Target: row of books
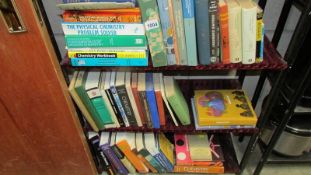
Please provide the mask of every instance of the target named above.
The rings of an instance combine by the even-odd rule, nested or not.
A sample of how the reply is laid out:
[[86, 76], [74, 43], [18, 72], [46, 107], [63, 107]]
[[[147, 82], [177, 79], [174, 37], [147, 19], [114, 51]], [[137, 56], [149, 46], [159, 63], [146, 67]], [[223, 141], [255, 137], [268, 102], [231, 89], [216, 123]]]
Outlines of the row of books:
[[[152, 63], [154, 67], [170, 65], [182, 65], [195, 66], [199, 64], [205, 65], [217, 63], [221, 63], [225, 64], [234, 63], [252, 64], [263, 60], [263, 38], [264, 34], [263, 13], [256, 3], [250, 0], [162, 0], [154, 1], [138, 0], [138, 8], [133, 8], [137, 3], [133, 0], [107, 1], [99, 1], [72, 3], [74, 1], [65, 1], [59, 6], [66, 5], [75, 4], [73, 8], [78, 4], [83, 4], [83, 7], [88, 7], [87, 4], [103, 4], [111, 3], [124, 9], [109, 9], [95, 10], [91, 7], [86, 10], [74, 11], [66, 9], [63, 15], [63, 27], [69, 55], [73, 66], [146, 66], [148, 63], [148, 57], [147, 46], [151, 56]], [[130, 6], [123, 7], [124, 3], [131, 4]]]
[[170, 173], [174, 172], [181, 173], [224, 173], [224, 168], [223, 164], [224, 160], [221, 145], [219, 145], [218, 140], [214, 135], [200, 134], [175, 134], [173, 140], [171, 141], [162, 133], [157, 134], [153, 133], [115, 132], [101, 132], [100, 135], [95, 132], [88, 132], [88, 138], [99, 155], [98, 161], [103, 165], [103, 169], [109, 174], [147, 173]]
[[189, 109], [186, 101], [178, 85], [173, 76], [164, 76], [160, 73], [142, 73], [120, 72], [81, 71], [75, 71], [69, 87], [71, 95], [92, 128], [96, 131], [107, 128], [134, 127], [161, 128], [159, 127], [166, 125], [168, 119], [165, 111], [168, 111], [170, 120], [177, 126], [181, 124], [184, 125], [189, 125], [191, 122]]

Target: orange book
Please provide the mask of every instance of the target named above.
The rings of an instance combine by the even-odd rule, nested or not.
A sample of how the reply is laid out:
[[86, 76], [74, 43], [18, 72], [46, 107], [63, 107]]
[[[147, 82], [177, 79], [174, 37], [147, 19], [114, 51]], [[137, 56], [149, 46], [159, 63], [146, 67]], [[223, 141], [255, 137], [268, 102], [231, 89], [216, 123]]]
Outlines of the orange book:
[[230, 56], [229, 37], [229, 33], [228, 14], [228, 7], [225, 1], [223, 0], [219, 0], [219, 21], [221, 37], [221, 49], [222, 55], [221, 53], [222, 59], [222, 63], [225, 64], [230, 64]]
[[131, 85], [132, 91], [134, 98], [135, 101], [137, 106], [138, 111], [140, 115], [141, 119], [143, 125], [146, 125], [146, 119], [145, 112], [144, 114], [142, 107], [143, 109], [143, 104], [142, 106], [140, 99], [139, 101], [139, 96], [137, 88], [138, 78], [138, 74], [136, 73], [132, 73], [132, 80]]
[[152, 173], [158, 173], [158, 172], [145, 158], [144, 156], [143, 158], [143, 156], [136, 153], [138, 157], [148, 168], [149, 169], [150, 169]]
[[177, 43], [177, 39], [175, 25], [173, 10], [173, 4], [172, 0], [168, 0], [169, 17], [171, 23], [172, 29], [173, 43], [175, 55], [176, 61], [176, 65], [180, 65], [180, 59], [178, 47]]
[[179, 173], [211, 173], [215, 174], [218, 173], [216, 174], [220, 173], [223, 174], [224, 172], [224, 167], [222, 166], [189, 166], [181, 165], [177, 165], [175, 166], [174, 167], [174, 172]]
[[133, 23], [139, 23], [141, 22], [141, 18], [140, 9], [138, 8], [134, 8], [130, 9], [121, 9], [101, 10], [85, 10], [77, 11], [66, 11], [62, 14], [64, 22], [112, 22]]
[[147, 173], [149, 171], [146, 165], [141, 161], [136, 154], [132, 151], [130, 146], [126, 140], [122, 140], [116, 144], [119, 148], [124, 154], [127, 158], [132, 164], [139, 173]]
[[164, 105], [161, 92], [161, 85], [160, 81], [161, 81], [160, 79], [162, 75], [161, 73], [153, 73], [154, 92], [155, 92], [156, 99], [158, 111], [159, 117], [160, 126], [164, 126], [166, 123], [166, 118], [165, 114]]

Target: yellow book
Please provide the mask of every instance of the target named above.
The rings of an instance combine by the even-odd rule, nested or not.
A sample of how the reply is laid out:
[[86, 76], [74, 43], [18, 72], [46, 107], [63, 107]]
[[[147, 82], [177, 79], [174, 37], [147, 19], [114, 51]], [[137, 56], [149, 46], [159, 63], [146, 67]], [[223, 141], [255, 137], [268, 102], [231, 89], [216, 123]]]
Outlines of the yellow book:
[[75, 84], [78, 73], [78, 71], [75, 71], [73, 75], [73, 77], [71, 81], [68, 89], [71, 95], [71, 96], [81, 111], [83, 115], [87, 121], [93, 129], [94, 131], [98, 132], [99, 130], [89, 112], [83, 103], [75, 90], [74, 86]]
[[198, 124], [201, 126], [215, 126], [219, 125], [223, 126], [232, 125], [256, 125], [257, 117], [246, 94], [241, 90], [195, 90], [195, 105], [197, 110], [197, 114]]
[[173, 166], [175, 163], [174, 158], [174, 154], [172, 150], [174, 150], [174, 145], [170, 143], [171, 142], [167, 139], [163, 133], [159, 133], [158, 137], [159, 141], [159, 145], [160, 149], [162, 152], [170, 162]]

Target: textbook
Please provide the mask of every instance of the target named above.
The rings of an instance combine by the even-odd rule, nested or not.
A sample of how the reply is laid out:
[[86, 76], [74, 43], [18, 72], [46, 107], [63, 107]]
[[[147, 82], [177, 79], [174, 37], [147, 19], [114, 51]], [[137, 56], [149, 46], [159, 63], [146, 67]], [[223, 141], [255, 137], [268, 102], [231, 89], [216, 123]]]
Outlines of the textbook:
[[146, 73], [146, 93], [147, 101], [151, 117], [151, 120], [153, 128], [160, 128], [160, 123], [158, 110], [156, 97], [155, 95], [153, 81], [153, 74], [151, 73]]
[[122, 67], [133, 66], [147, 66], [148, 64], [148, 57], [146, 58], [71, 58], [70, 61], [72, 66], [91, 66], [89, 67], [98, 66], [118, 66]]

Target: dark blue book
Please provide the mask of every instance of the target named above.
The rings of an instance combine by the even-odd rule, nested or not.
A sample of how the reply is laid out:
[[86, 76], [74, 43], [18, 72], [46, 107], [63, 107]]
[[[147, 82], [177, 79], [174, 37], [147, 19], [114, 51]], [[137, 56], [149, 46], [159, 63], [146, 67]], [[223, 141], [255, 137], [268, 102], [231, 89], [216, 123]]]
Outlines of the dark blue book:
[[197, 39], [197, 48], [199, 60], [199, 64], [206, 65], [210, 64], [210, 39], [209, 12], [209, 0], [196, 0], [195, 3], [195, 20]]
[[151, 115], [151, 119], [153, 127], [154, 128], [160, 128], [160, 124], [158, 110], [157, 105], [156, 98], [153, 85], [153, 74], [151, 73], [146, 73], [146, 94], [147, 102], [149, 107], [149, 111]]

